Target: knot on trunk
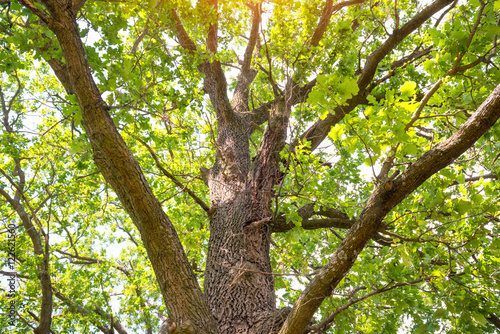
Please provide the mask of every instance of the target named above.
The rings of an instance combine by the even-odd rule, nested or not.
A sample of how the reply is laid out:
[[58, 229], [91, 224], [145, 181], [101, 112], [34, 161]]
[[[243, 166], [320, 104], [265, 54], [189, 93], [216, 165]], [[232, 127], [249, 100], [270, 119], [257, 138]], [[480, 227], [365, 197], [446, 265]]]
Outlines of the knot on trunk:
[[169, 320], [170, 319], [166, 319], [162, 324], [160, 327], [159, 334], [195, 334], [196, 332], [195, 328], [194, 327], [189, 320], [182, 322], [178, 325], [174, 322]]
[[278, 332], [281, 327], [292, 309], [291, 307], [286, 307], [281, 309], [268, 311], [260, 313], [256, 319], [256, 322], [254, 326], [256, 333], [271, 333]]

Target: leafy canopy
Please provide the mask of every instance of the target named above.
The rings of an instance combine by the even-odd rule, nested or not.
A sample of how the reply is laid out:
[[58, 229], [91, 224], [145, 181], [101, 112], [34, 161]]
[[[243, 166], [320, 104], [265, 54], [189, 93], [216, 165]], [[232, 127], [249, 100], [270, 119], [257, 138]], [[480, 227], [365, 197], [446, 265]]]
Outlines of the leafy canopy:
[[[394, 169], [402, 172], [417, 158], [447, 138], [463, 124], [500, 81], [497, 52], [499, 1], [458, 1], [451, 10], [438, 13], [400, 43], [380, 62], [366, 100], [328, 131], [328, 138], [311, 153], [311, 142], [293, 142], [318, 119], [325, 119], [359, 92], [358, 76], [368, 58], [394, 31], [424, 8], [418, 1], [379, 1], [345, 7], [333, 16], [319, 45], [306, 49], [321, 14], [323, 1], [273, 1], [264, 3], [259, 46], [251, 66], [259, 72], [250, 88], [250, 109], [274, 98], [274, 92], [293, 76], [304, 84], [314, 76], [318, 81], [306, 99], [292, 108], [288, 144], [281, 153], [286, 177], [276, 190], [273, 210], [298, 227], [273, 235], [271, 262], [275, 272], [292, 275], [276, 275], [277, 306], [293, 305], [305, 285], [336, 249], [348, 230], [336, 228], [305, 230], [299, 208], [312, 203], [316, 211], [323, 207], [335, 207], [355, 220], [372, 191], [381, 166], [389, 154], [394, 154]], [[64, 65], [59, 44], [53, 33], [27, 9], [16, 2], [1, 2], [0, 61], [3, 122], [0, 132], [0, 189], [13, 199], [21, 186], [19, 202], [30, 216], [47, 252], [54, 294], [52, 330], [62, 333], [93, 333], [110, 324], [108, 314], [134, 334], [151, 327], [156, 332], [166, 311], [140, 236], [117, 197], [94, 165], [89, 141], [81, 125], [82, 116], [76, 98], [62, 87], [48, 64], [56, 58]], [[211, 54], [203, 47], [208, 26], [213, 19], [203, 3], [147, 1], [89, 1], [78, 14], [79, 30], [95, 81], [110, 109], [111, 117], [145, 173], [148, 182], [174, 224], [201, 287], [203, 283], [210, 222], [199, 202], [210, 203], [209, 194], [199, 169], [213, 165], [216, 154], [217, 117], [203, 87], [203, 78], [197, 66], [209, 56], [222, 62], [230, 92], [236, 87], [236, 69], [245, 49], [252, 16], [244, 1], [219, 1], [218, 53]], [[329, 333], [396, 333], [400, 327], [411, 333], [494, 333], [494, 325], [486, 319], [499, 312], [500, 268], [499, 214], [500, 130], [498, 123], [459, 159], [429, 179], [386, 216], [381, 238], [370, 243], [331, 297], [322, 304], [316, 316], [317, 322], [326, 321]], [[14, 207], [5, 197], [0, 197], [2, 233], [10, 223], [17, 226], [17, 321], [11, 333], [25, 333], [36, 326], [41, 300], [39, 269], [44, 257], [33, 253], [34, 246]], [[192, 55], [178, 44], [170, 11], [174, 6], [191, 38], [202, 47]], [[3, 267], [7, 269], [7, 233], [0, 234], [0, 250]], [[262, 133], [256, 130], [251, 138], [251, 156], [255, 156]], [[0, 318], [0, 327], [8, 328], [7, 317]], [[5, 310], [9, 301], [3, 294], [0, 303]], [[198, 203], [185, 189], [197, 195]]]

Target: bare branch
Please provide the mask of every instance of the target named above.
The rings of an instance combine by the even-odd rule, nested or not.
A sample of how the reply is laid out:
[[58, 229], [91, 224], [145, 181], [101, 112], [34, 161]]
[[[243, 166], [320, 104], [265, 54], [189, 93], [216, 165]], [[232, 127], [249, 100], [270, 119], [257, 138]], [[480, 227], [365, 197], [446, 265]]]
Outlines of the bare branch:
[[195, 202], [206, 212], [208, 213], [210, 209], [208, 205], [201, 199], [190, 189], [185, 185], [180, 182], [173, 174], [166, 170], [160, 162], [158, 157], [150, 146], [138, 137], [132, 134], [127, 132], [127, 133], [139, 142], [145, 147], [146, 147], [149, 152], [151, 156], [154, 160], [156, 165], [162, 172], [166, 176], [178, 187], [183, 191], [185, 191], [188, 195], [192, 197]]

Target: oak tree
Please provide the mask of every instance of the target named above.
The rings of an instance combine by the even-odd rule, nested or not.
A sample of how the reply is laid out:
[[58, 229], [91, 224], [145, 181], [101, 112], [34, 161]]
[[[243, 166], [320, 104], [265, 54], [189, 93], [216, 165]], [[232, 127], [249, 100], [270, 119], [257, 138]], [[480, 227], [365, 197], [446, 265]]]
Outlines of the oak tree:
[[[330, 0], [248, 1], [229, 0], [171, 1], [88, 0], [0, 0], [1, 85], [0, 200], [2, 231], [3, 314], [0, 325], [14, 333], [246, 333], [259, 334], [412, 332], [485, 333], [500, 328], [500, 225], [498, 174], [500, 170], [500, 116], [499, 1]], [[15, 278], [15, 292], [7, 287]], [[15, 253], [9, 248], [15, 238]]]

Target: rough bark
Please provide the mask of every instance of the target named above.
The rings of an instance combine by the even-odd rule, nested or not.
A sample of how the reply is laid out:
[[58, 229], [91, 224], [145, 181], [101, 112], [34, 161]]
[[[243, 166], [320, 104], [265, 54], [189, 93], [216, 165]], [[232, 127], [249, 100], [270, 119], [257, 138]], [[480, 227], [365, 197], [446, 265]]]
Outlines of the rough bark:
[[[302, 220], [300, 226], [306, 230], [310, 230], [324, 228], [331, 228], [350, 229], [356, 221], [350, 218], [344, 213], [333, 208], [321, 207], [319, 211], [314, 211], [314, 203], [310, 203], [299, 209], [298, 208], [298, 213]], [[272, 222], [272, 228], [274, 233], [285, 232], [295, 228], [295, 223], [287, 221], [286, 216], [277, 216]], [[314, 215], [318, 215], [327, 218], [322, 218], [310, 219]]]
[[[220, 333], [267, 333], [276, 323], [275, 311], [274, 281], [271, 271], [269, 250], [270, 230], [266, 223], [270, 220], [271, 191], [279, 175], [278, 161], [280, 152], [284, 145], [285, 131], [288, 119], [289, 108], [285, 108], [283, 101], [274, 104], [276, 119], [274, 128], [268, 130], [258, 155], [253, 164], [250, 159], [249, 138], [252, 132], [248, 110], [248, 88], [256, 74], [251, 68], [251, 59], [257, 40], [257, 34], [260, 21], [260, 5], [255, 3], [252, 7], [254, 13], [250, 39], [234, 97], [232, 107], [227, 96], [226, 80], [219, 62], [206, 60], [197, 67], [205, 75], [204, 87], [209, 96], [217, 116], [218, 123], [217, 144], [217, 152], [215, 163], [210, 170], [205, 173], [210, 192], [210, 235], [205, 276], [205, 292], [213, 315], [217, 320]], [[197, 49], [196, 44], [190, 39], [179, 18], [173, 10], [178, 39], [183, 47], [193, 55]], [[217, 51], [217, 22], [212, 22], [208, 30], [207, 47], [212, 53]], [[216, 3], [210, 2], [214, 9]]]
[[238, 137], [231, 134], [235, 128], [219, 124], [219, 147], [223, 148], [225, 155], [224, 159], [218, 159], [211, 172], [209, 180], [212, 216], [210, 220], [211, 235], [209, 245], [205, 284], [205, 290], [214, 315], [218, 320], [221, 333], [262, 333], [262, 328], [272, 327], [270, 314], [275, 314], [274, 278], [271, 274], [269, 247], [271, 230], [267, 223], [271, 220], [272, 214], [270, 209], [273, 196], [272, 189], [281, 175], [279, 168], [280, 153], [283, 148], [286, 135], [286, 126], [291, 108], [282, 100], [275, 104], [271, 112], [270, 122], [254, 162], [250, 169], [250, 161], [241, 159], [241, 152], [237, 163], [233, 160], [232, 147], [244, 147], [246, 153], [245, 158], [249, 156], [248, 140], [249, 126], [243, 127], [247, 136]]
[[500, 329], [500, 319], [497, 315], [493, 314], [490, 314], [490, 315], [487, 319], [498, 328]]

